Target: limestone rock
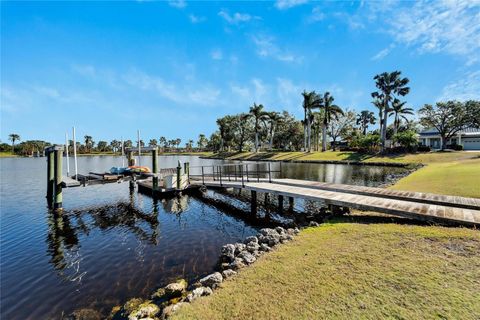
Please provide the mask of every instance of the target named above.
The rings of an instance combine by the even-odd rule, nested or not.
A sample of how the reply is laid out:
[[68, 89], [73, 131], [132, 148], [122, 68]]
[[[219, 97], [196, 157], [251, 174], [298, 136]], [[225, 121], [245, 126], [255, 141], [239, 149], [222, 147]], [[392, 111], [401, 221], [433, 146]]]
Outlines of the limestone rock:
[[280, 226], [277, 226], [275, 229], [275, 231], [279, 234], [284, 234], [286, 232], [284, 228]]
[[231, 269], [227, 269], [222, 272], [222, 275], [224, 279], [227, 279], [231, 277], [236, 275], [237, 273], [237, 272]]
[[162, 319], [166, 319], [168, 318], [180, 308], [184, 303], [181, 302], [173, 305], [170, 305], [166, 307], [162, 310], [162, 314], [161, 315]]
[[236, 257], [233, 262], [229, 265], [230, 268], [234, 270], [238, 270], [246, 266], [242, 258]]
[[168, 284], [165, 288], [165, 296], [168, 298], [180, 297], [186, 290], [188, 285], [186, 281], [187, 280], [181, 279], [173, 283]]
[[201, 279], [200, 278], [200, 282], [203, 286], [207, 286], [214, 289], [215, 288], [223, 281], [222, 273], [216, 272], [214, 273], [209, 275]]
[[255, 236], [250, 236], [246, 238], [244, 242], [244, 243], [248, 245], [250, 243], [258, 243], [258, 238]]
[[254, 242], [251, 242], [246, 245], [247, 252], [248, 250], [250, 253], [254, 253], [254, 252], [259, 250], [260, 246], [258, 243]]
[[262, 243], [261, 245], [260, 243], [260, 247], [259, 250], [264, 252], [268, 252], [272, 250], [271, 249], [266, 243]]
[[310, 221], [309, 223], [309, 227], [318, 227], [319, 225], [319, 223], [315, 221]]
[[99, 320], [103, 319], [102, 315], [97, 310], [85, 308], [86, 309], [80, 309], [76, 310], [66, 318], [64, 319], [69, 320]]
[[256, 261], [256, 259], [254, 255], [253, 255], [248, 251], [243, 251], [237, 256], [240, 258], [247, 264], [250, 264]]
[[131, 299], [124, 305], [123, 310], [120, 311], [122, 316], [128, 316], [128, 320], [140, 320], [144, 319], [153, 318], [159, 313], [160, 309], [157, 305], [152, 303], [150, 300], [142, 301], [139, 299]]
[[232, 262], [235, 256], [235, 245], [231, 244], [227, 244], [223, 246], [221, 250], [221, 254], [222, 260], [228, 262]]
[[242, 243], [235, 243], [235, 255], [241, 254], [239, 253], [243, 251], [244, 251], [246, 247], [246, 245]]
[[211, 288], [207, 287], [200, 287], [195, 289], [189, 294], [187, 296], [184, 301], [191, 302], [202, 296], [206, 296], [212, 294], [213, 292]]

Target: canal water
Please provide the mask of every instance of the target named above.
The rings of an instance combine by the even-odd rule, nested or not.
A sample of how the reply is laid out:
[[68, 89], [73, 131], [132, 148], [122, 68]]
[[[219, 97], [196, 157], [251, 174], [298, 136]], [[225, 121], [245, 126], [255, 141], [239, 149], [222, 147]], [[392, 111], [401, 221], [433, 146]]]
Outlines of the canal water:
[[[239, 241], [257, 232], [257, 227], [238, 215], [232, 215], [194, 197], [185, 196], [181, 198], [155, 201], [149, 197], [130, 191], [128, 183], [121, 183], [64, 189], [64, 214], [60, 216], [53, 215], [46, 209], [46, 158], [1, 158], [0, 163], [0, 235], [1, 319], [60, 319], [77, 308], [92, 308], [108, 314], [112, 307], [123, 303], [131, 297], [146, 297], [157, 288], [179, 278], [184, 278], [191, 282], [214, 271], [222, 244]], [[292, 164], [282, 164], [281, 177], [374, 186], [387, 182], [390, 175], [404, 173], [405, 169], [400, 168], [322, 164]], [[122, 158], [109, 156], [89, 156], [78, 158], [79, 173], [102, 172], [112, 167], [122, 165]], [[197, 166], [223, 162], [216, 160], [203, 160], [193, 156], [163, 156], [159, 158], [160, 168], [176, 167], [178, 161], [190, 162], [192, 174], [199, 174]], [[141, 165], [150, 165], [151, 157], [142, 157]], [[270, 169], [279, 170], [281, 164], [273, 163]], [[261, 168], [265, 168], [267, 163], [260, 163]]]

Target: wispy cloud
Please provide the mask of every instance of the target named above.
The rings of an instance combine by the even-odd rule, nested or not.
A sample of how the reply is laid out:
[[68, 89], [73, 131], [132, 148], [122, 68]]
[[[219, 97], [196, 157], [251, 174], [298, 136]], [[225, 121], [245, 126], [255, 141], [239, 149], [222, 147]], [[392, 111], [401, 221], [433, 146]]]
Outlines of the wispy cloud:
[[213, 49], [215, 50], [212, 50], [210, 55], [213, 60], [222, 60], [223, 58], [223, 54], [222, 50], [218, 49]]
[[187, 5], [186, 1], [184, 0], [168, 0], [168, 4], [173, 7], [181, 9], [185, 8]]
[[277, 0], [275, 4], [275, 7], [280, 10], [284, 10], [287, 9], [304, 4], [308, 2], [308, 0]]
[[380, 60], [387, 56], [395, 47], [395, 45], [394, 44], [390, 44], [389, 46], [385, 48], [380, 51], [375, 55], [370, 59], [374, 61]]
[[311, 15], [307, 18], [307, 22], [313, 23], [316, 22], [324, 20], [326, 16], [319, 6], [313, 7]]
[[442, 93], [438, 99], [442, 101], [449, 100], [458, 100], [462, 101], [469, 100], [480, 100], [480, 69], [475, 71], [467, 72], [466, 74], [462, 74], [461, 78], [455, 81], [453, 81], [443, 88]]
[[217, 14], [221, 17], [228, 23], [234, 25], [238, 25], [238, 24], [250, 21], [254, 19], [260, 19], [260, 17], [249, 15], [251, 14], [237, 12], [232, 14], [232, 15], [227, 12], [229, 11], [223, 10], [222, 10]]
[[458, 0], [460, 1], [435, 1], [431, 2], [423, 1], [416, 2], [413, 6], [398, 8], [386, 7], [393, 16], [389, 15], [387, 22], [391, 25], [390, 33], [397, 42], [416, 47], [420, 53], [433, 52], [444, 52], [465, 57], [469, 64], [479, 61], [480, 43], [480, 1]]
[[193, 14], [190, 14], [189, 16], [190, 22], [194, 24], [201, 23], [205, 21], [206, 21], [206, 17], [202, 16], [197, 16]]
[[302, 62], [302, 57], [294, 55], [294, 54], [281, 48], [277, 46], [273, 37], [269, 36], [262, 35], [258, 36], [259, 35], [251, 37], [257, 48], [256, 53], [261, 57], [271, 57], [277, 60], [287, 62]]

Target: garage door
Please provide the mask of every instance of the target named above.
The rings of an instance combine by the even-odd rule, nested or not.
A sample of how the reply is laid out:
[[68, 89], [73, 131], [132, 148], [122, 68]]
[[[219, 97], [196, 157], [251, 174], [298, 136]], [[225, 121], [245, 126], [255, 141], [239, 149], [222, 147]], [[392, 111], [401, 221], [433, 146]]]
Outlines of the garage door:
[[462, 143], [464, 147], [464, 150], [480, 150], [480, 137], [476, 138], [466, 138], [462, 139]]

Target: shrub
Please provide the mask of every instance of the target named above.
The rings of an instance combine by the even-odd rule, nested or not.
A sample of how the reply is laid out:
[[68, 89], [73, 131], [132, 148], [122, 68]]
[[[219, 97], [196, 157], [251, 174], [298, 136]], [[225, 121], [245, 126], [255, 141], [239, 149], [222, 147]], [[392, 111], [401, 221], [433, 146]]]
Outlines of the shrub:
[[416, 132], [408, 130], [409, 131], [406, 131], [400, 132], [394, 135], [393, 138], [394, 143], [396, 143], [410, 151], [411, 151], [418, 145], [418, 141]]
[[418, 152], [430, 152], [431, 150], [432, 149], [428, 146], [423, 145], [419, 145], [417, 149]]
[[379, 150], [380, 140], [380, 136], [376, 134], [368, 134], [364, 136], [358, 136], [351, 144], [352, 149], [355, 148], [359, 148], [356, 150], [362, 151], [364, 150], [371, 153], [377, 152]]
[[454, 151], [455, 150], [458, 151], [462, 151], [463, 149], [463, 145], [457, 145], [459, 144], [453, 146]]

